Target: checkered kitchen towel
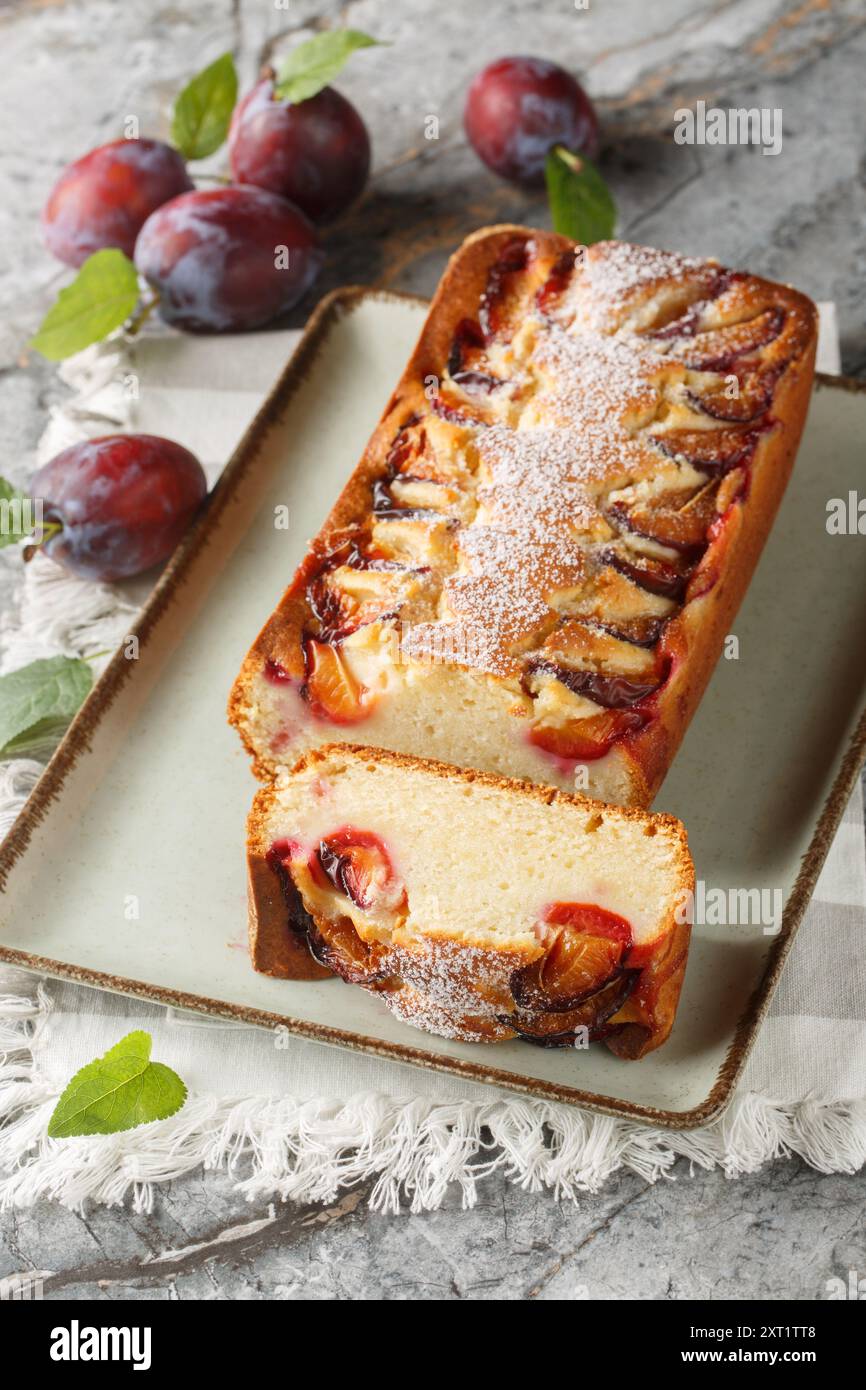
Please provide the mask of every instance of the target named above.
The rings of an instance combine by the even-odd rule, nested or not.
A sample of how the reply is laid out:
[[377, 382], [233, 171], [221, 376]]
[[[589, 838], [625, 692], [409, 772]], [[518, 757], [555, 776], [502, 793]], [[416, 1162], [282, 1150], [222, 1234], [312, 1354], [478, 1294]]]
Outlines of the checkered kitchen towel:
[[[866, 857], [861, 789], [857, 788], [837, 834], [781, 982], [734, 1101], [722, 1118], [704, 1129], [675, 1133], [528, 1099], [410, 1067], [289, 1038], [281, 1051], [266, 1031], [194, 1017], [70, 984], [45, 983], [0, 967], [0, 1096], [0, 1207], [53, 1198], [73, 1206], [88, 1200], [150, 1204], [157, 1184], [196, 1168], [227, 1165], [248, 1196], [331, 1201], [342, 1187], [373, 1177], [372, 1204], [395, 1210], [404, 1199], [416, 1210], [434, 1209], [454, 1182], [471, 1204], [480, 1178], [500, 1167], [528, 1189], [550, 1188], [562, 1198], [596, 1189], [622, 1165], [652, 1180], [668, 1171], [680, 1154], [703, 1168], [720, 1165], [733, 1177], [781, 1155], [797, 1152], [822, 1171], [855, 1171], [866, 1159], [866, 977], [861, 967], [866, 930]], [[39, 452], [44, 459], [84, 434], [129, 427], [176, 437], [206, 461], [211, 482], [288, 355], [296, 334], [277, 333], [234, 339], [231, 355], [215, 340], [152, 337], [135, 348], [135, 369], [143, 389], [135, 402], [123, 387], [128, 363], [118, 347], [89, 351], [63, 369], [77, 395], [52, 420]], [[192, 1094], [177, 1117], [124, 1135], [56, 1142], [45, 1139], [46, 1119], [70, 1074], [134, 1027], [145, 1027], [154, 1036], [154, 1051], [185, 1078]], [[114, 646], [128, 630], [132, 605], [108, 587], [83, 583], [38, 559], [19, 577], [15, 619], [6, 623], [2, 670], [57, 651], [87, 655]], [[39, 773], [39, 764], [17, 762], [0, 769], [0, 832], [4, 832]], [[824, 370], [839, 370], [832, 327], [825, 309], [825, 326]]]

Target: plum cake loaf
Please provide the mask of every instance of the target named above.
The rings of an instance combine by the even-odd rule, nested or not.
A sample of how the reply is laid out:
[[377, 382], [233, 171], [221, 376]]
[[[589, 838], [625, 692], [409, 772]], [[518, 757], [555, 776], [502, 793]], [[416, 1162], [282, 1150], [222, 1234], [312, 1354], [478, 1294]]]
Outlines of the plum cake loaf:
[[422, 1029], [464, 1041], [494, 1041], [518, 1037], [543, 1046], [580, 1046], [601, 1038], [619, 1056], [636, 1059], [661, 1044], [671, 1030], [684, 972], [690, 932], [687, 908], [695, 879], [683, 827], [675, 818], [595, 802], [560, 790], [376, 749], [334, 743], [308, 753], [291, 772], [285, 770], [257, 794], [250, 819], [251, 939], [255, 967], [276, 976], [336, 974], [375, 993], [399, 1018]]
[[230, 714], [264, 776], [325, 741], [351, 740], [573, 789], [623, 804], [650, 805], [705, 686], [759, 555], [793, 463], [810, 395], [816, 337], [815, 306], [795, 290], [700, 260], [615, 242], [580, 248], [556, 235], [506, 225], [470, 236], [447, 268], [414, 354], [361, 461], [275, 612], [250, 651], [231, 697]]

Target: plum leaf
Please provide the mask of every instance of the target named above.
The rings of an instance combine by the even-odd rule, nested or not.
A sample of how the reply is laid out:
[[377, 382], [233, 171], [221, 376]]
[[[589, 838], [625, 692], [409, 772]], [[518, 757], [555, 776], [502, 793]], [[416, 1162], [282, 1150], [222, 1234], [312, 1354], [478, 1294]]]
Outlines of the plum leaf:
[[26, 757], [42, 751], [62, 734], [90, 691], [92, 684], [92, 671], [88, 663], [82, 659], [58, 656], [37, 660], [13, 672], [0, 676], [0, 757]]
[[128, 1034], [102, 1056], [89, 1063], [73, 1076], [60, 1098], [49, 1120], [47, 1132], [49, 1137], [57, 1139], [88, 1135], [117, 1133], [176, 1114], [186, 1100], [187, 1088], [175, 1072], [163, 1064], [150, 1062], [152, 1039], [147, 1032], [135, 1031]]
[[277, 73], [274, 90], [275, 97], [297, 104], [314, 96], [337, 76], [354, 51], [373, 46], [382, 46], [381, 42], [358, 30], [342, 29], [319, 34], [292, 50], [283, 61]]
[[60, 291], [57, 300], [48, 312], [31, 344], [48, 360], [57, 361], [77, 353], [93, 343], [103, 340], [111, 332], [122, 325], [133, 313], [139, 298], [138, 275], [132, 262], [120, 249], [108, 248], [97, 251], [86, 260], [71, 284]]
[[215, 152], [225, 142], [238, 90], [238, 78], [232, 54], [227, 52], [197, 74], [182, 90], [175, 101], [172, 115], [171, 138], [178, 151], [188, 160], [202, 159]]
[[575, 153], [558, 144], [546, 155], [545, 176], [553, 226], [555, 231], [585, 245], [589, 245], [612, 236], [616, 221], [616, 208], [614, 200], [602, 176], [585, 155]]

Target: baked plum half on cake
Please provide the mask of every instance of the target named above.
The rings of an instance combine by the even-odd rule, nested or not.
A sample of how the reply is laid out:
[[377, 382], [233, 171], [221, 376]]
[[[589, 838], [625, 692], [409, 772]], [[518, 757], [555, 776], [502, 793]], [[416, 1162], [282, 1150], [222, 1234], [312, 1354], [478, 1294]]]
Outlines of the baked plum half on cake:
[[470, 236], [447, 268], [414, 354], [359, 465], [277, 609], [249, 652], [231, 698], [230, 713], [263, 776], [290, 765], [307, 749], [334, 740], [360, 742], [559, 786], [627, 805], [650, 805], [702, 693], [757, 560], [792, 466], [808, 404], [816, 337], [815, 307], [797, 291], [705, 261], [611, 241], [580, 249], [560, 236], [507, 225]]
[[675, 818], [610, 806], [548, 788], [380, 750], [336, 744], [308, 753], [292, 772], [285, 771], [256, 796], [249, 827], [251, 949], [255, 968], [283, 977], [337, 975], [376, 994], [399, 1018], [422, 1029], [466, 1042], [520, 1038], [543, 1047], [582, 1047], [599, 1039], [624, 1058], [639, 1058], [665, 1041], [673, 1024], [689, 943], [688, 907], [694, 880], [684, 829]]

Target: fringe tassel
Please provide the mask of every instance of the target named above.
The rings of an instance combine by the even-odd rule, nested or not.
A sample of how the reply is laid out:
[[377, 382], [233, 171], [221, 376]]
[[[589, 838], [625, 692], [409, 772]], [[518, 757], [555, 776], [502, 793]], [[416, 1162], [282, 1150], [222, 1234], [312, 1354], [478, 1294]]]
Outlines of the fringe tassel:
[[42, 763], [29, 759], [20, 759], [0, 764], [0, 839], [4, 838], [9, 831], [44, 769]]
[[[88, 658], [97, 653], [112, 652], [124, 641], [140, 609], [110, 585], [80, 578], [66, 571], [45, 556], [37, 554], [20, 575], [13, 605], [4, 616], [0, 633], [2, 637], [2, 670], [15, 670], [35, 660], [60, 654]], [[98, 674], [107, 659], [94, 663], [94, 677]]]
[[363, 1094], [346, 1101], [191, 1096], [178, 1116], [119, 1135], [52, 1142], [44, 1132], [57, 1095], [42, 1077], [34, 1049], [52, 1003], [41, 985], [37, 1000], [0, 996], [0, 1210], [29, 1206], [46, 1198], [80, 1211], [88, 1202], [113, 1206], [130, 1200], [135, 1211], [150, 1211], [159, 1185], [200, 1168], [228, 1170], [249, 1200], [277, 1197], [290, 1202], [333, 1202], [342, 1190], [373, 1180], [368, 1204], [374, 1209], [397, 1214], [405, 1203], [413, 1214], [438, 1209], [452, 1188], [458, 1187], [464, 1208], [475, 1206], [483, 1180], [499, 1170], [528, 1192], [548, 1190], [559, 1200], [576, 1201], [580, 1192], [597, 1193], [617, 1170], [626, 1167], [651, 1183], [668, 1176], [679, 1157], [704, 1170], [720, 1166], [731, 1179], [756, 1170], [776, 1157], [798, 1154], [819, 1171], [855, 1173], [866, 1161], [866, 1101], [826, 1104], [811, 1098], [790, 1106], [753, 1093], [736, 1098], [724, 1117], [705, 1129], [679, 1133], [658, 1130], [569, 1108], [510, 1099], [481, 1103], [396, 1100], [377, 1094]]

